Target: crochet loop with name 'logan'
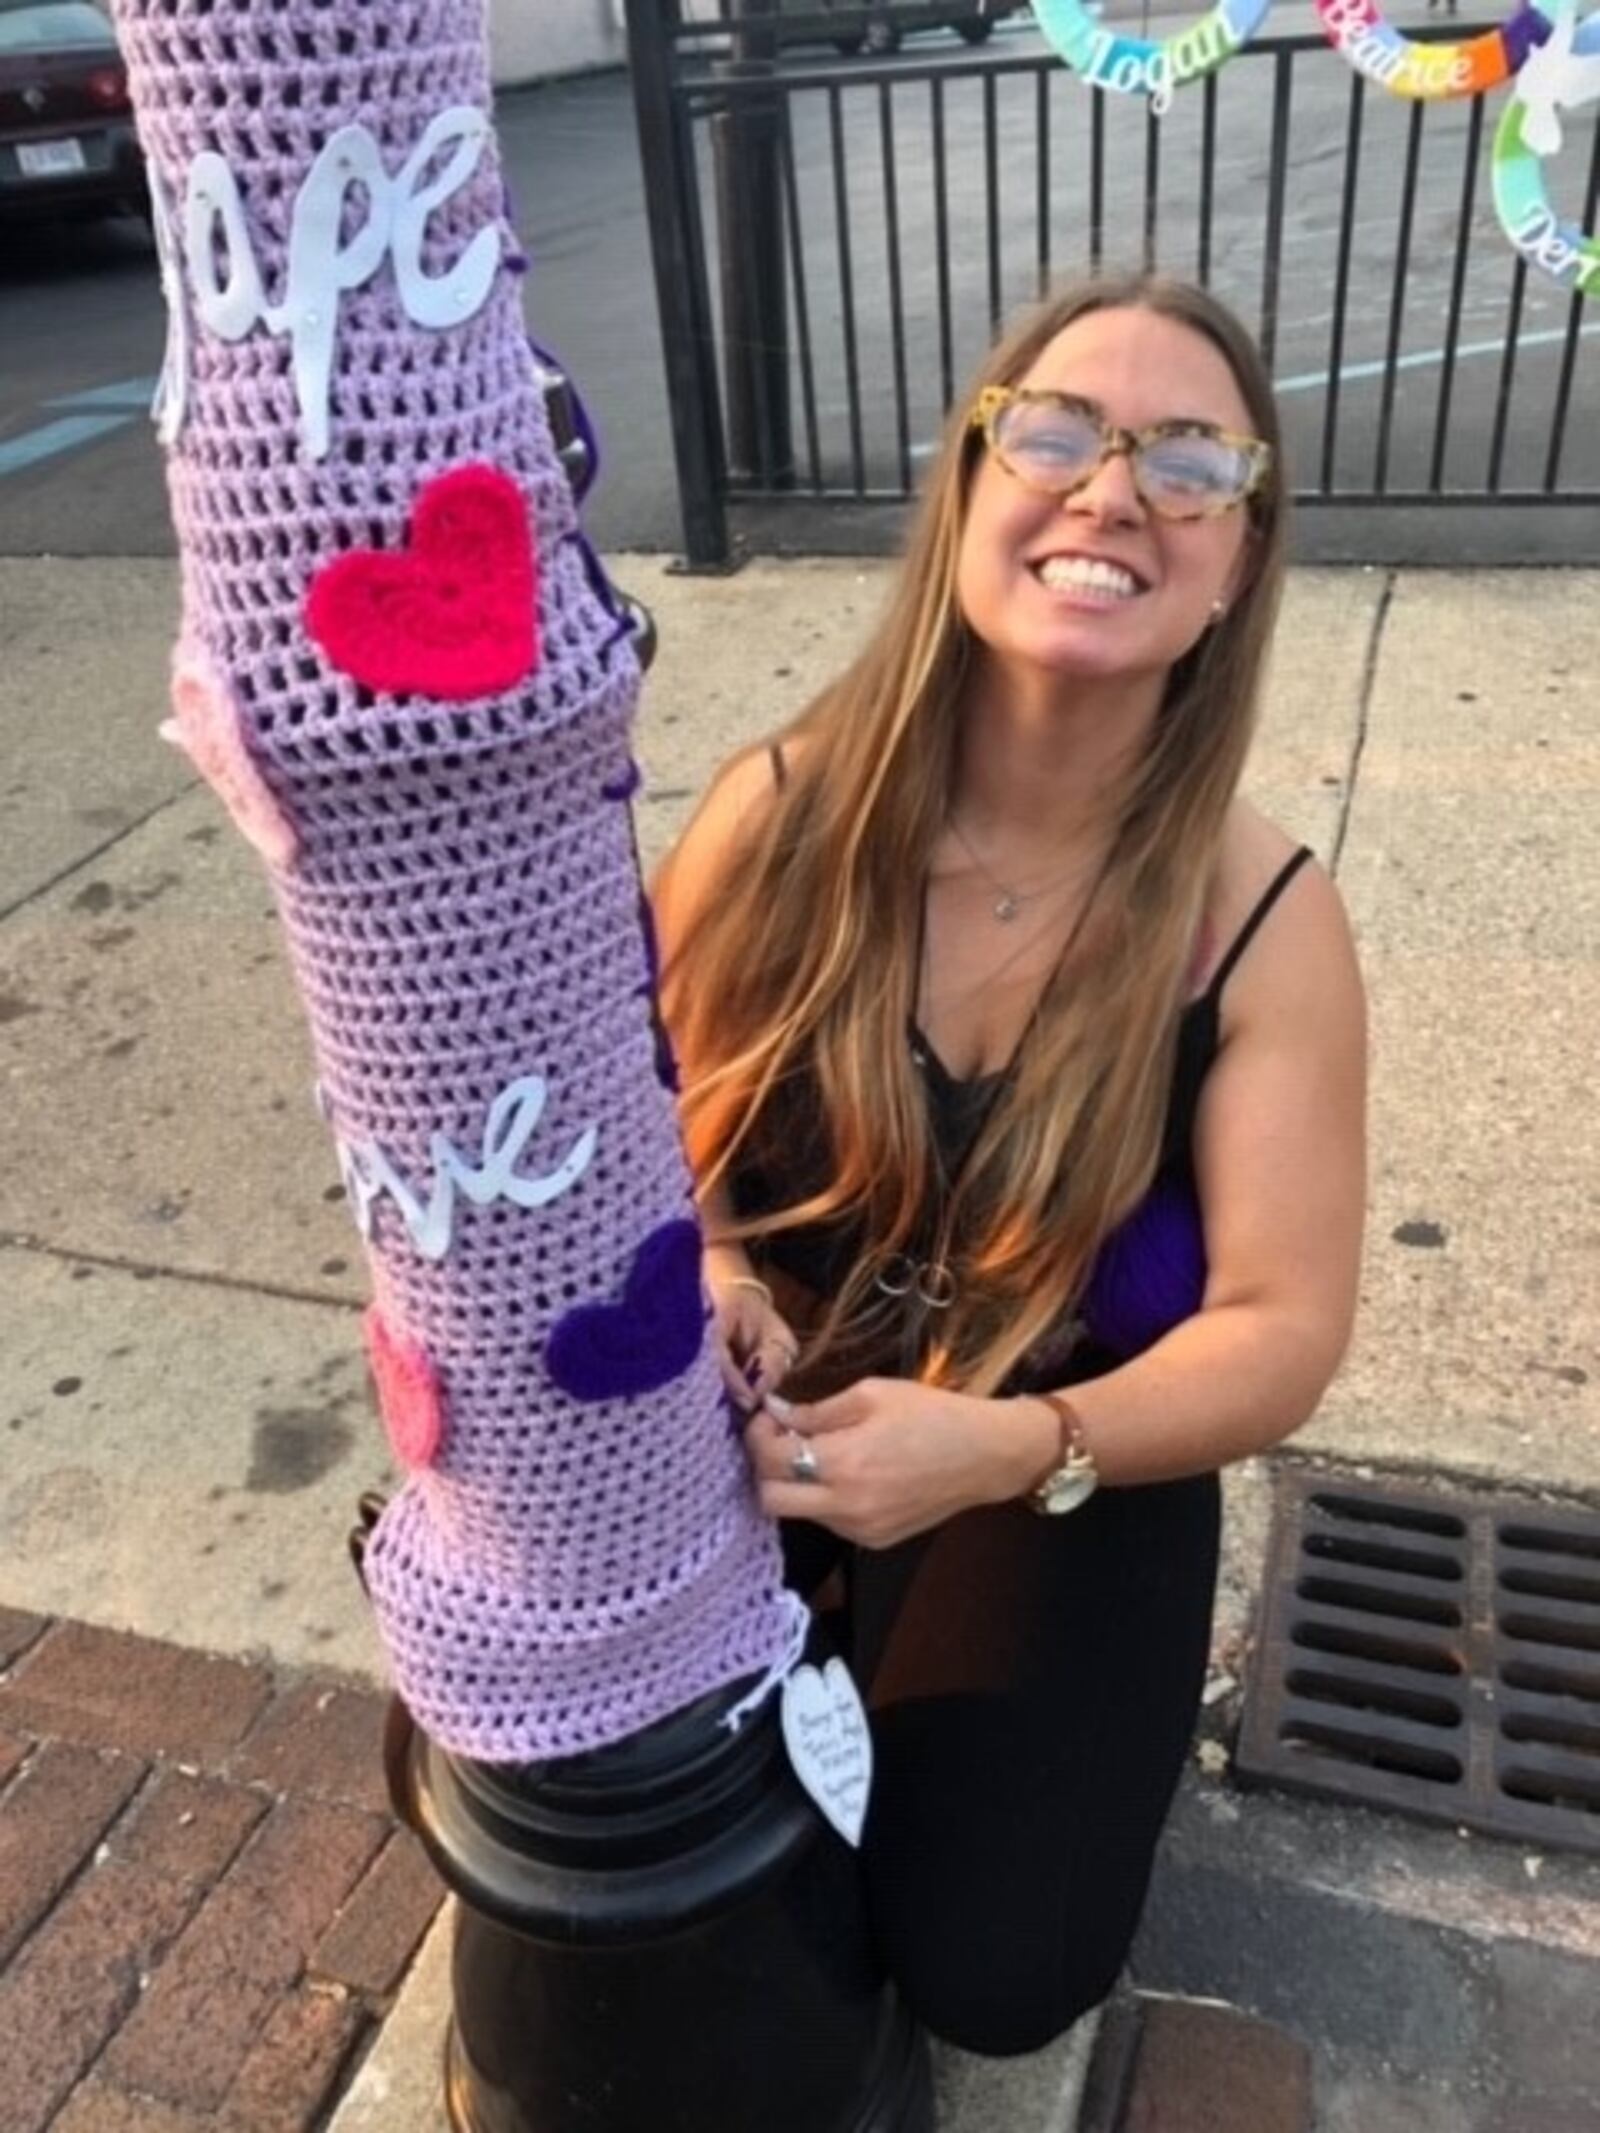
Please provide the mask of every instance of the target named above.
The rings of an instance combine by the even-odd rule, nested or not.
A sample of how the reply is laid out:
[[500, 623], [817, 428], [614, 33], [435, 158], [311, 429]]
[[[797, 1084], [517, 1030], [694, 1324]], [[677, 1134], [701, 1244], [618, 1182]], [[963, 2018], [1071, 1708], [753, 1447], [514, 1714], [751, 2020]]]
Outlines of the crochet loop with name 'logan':
[[627, 625], [582, 539], [521, 319], [516, 243], [505, 223], [480, 0], [114, 0], [113, 9], [156, 199], [172, 328], [160, 411], [183, 568], [177, 740], [189, 749], [269, 864], [314, 1042], [317, 1090], [372, 1262], [369, 1341], [396, 1451], [412, 1470], [369, 1541], [364, 1572], [400, 1692], [416, 1719], [448, 1749], [488, 1761], [524, 1761], [587, 1751], [792, 1659], [804, 1622], [753, 1494], [709, 1335], [692, 1201], [653, 1004], [631, 819], [628, 738], [640, 680]]

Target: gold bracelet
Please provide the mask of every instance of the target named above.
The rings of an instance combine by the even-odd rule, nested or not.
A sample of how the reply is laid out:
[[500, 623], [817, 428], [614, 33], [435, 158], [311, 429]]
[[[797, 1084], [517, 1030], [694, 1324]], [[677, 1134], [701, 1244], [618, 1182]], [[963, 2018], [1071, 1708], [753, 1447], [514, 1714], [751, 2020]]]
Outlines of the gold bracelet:
[[775, 1308], [773, 1293], [766, 1283], [756, 1277], [747, 1274], [730, 1278], [721, 1285], [727, 1288], [740, 1288], [749, 1290], [759, 1295], [768, 1309]]

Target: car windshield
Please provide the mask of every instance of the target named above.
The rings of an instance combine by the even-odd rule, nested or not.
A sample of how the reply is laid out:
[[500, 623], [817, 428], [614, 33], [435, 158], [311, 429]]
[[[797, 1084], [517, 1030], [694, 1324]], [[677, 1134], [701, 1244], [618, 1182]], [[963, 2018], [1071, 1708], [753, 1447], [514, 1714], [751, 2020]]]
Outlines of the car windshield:
[[68, 47], [91, 46], [110, 47], [113, 42], [109, 21], [89, 0], [28, 0], [20, 6], [13, 0], [0, 0], [0, 53]]

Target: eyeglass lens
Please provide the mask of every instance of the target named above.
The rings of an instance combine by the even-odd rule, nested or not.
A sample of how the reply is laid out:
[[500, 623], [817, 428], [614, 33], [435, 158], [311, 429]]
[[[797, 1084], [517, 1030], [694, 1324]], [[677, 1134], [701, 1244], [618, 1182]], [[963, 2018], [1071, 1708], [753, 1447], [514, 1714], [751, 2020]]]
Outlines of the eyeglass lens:
[[[1247, 489], [1252, 469], [1248, 453], [1221, 437], [1200, 431], [1175, 433], [1142, 441], [1132, 452], [1137, 487], [1153, 509], [1175, 515], [1199, 515], [1235, 502]], [[1105, 454], [1104, 431], [1089, 412], [1045, 401], [1017, 400], [1000, 409], [994, 425], [995, 446], [1020, 477], [1039, 488], [1065, 493], [1089, 479]]]

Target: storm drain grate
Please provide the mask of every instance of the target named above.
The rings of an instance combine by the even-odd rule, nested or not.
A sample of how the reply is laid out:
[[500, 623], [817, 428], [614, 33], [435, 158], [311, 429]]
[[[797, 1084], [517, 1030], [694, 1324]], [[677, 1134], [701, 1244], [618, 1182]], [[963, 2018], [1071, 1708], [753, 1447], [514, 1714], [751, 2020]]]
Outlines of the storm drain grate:
[[1600, 1514], [1504, 1497], [1411, 1493], [1302, 1470], [1279, 1472], [1260, 1634], [1247, 1681], [1236, 1767], [1243, 1778], [1392, 1809], [1506, 1836], [1600, 1852]]

